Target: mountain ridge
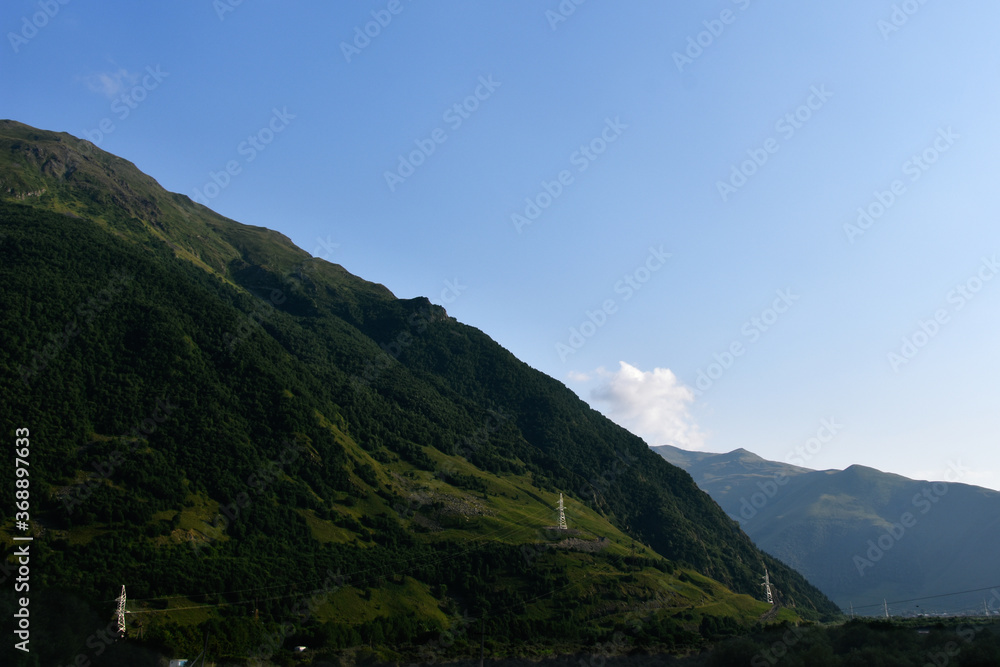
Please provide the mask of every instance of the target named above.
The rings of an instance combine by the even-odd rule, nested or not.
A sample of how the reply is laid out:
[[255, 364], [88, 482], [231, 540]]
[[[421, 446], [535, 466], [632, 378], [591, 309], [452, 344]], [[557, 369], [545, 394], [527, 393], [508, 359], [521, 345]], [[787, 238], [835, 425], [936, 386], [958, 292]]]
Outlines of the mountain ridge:
[[[45, 439], [33, 460], [40, 561], [55, 586], [67, 588], [82, 620], [100, 615], [100, 602], [127, 580], [139, 606], [132, 613], [161, 647], [198, 647], [203, 625], [235, 656], [291, 614], [295, 589], [339, 569], [355, 577], [298, 627], [294, 640], [340, 650], [368, 643], [384, 659], [398, 659], [425, 637], [453, 625], [461, 608], [488, 617], [494, 633], [507, 633], [518, 652], [540, 643], [596, 642], [628, 619], [638, 600], [656, 601], [643, 621], [643, 641], [665, 646], [695, 645], [718, 632], [752, 624], [768, 607], [757, 599], [759, 570], [765, 565], [781, 579], [782, 619], [834, 617], [837, 608], [799, 575], [760, 551], [682, 470], [666, 463], [642, 442], [589, 407], [561, 383], [530, 368], [479, 330], [460, 323], [424, 297], [397, 300], [389, 290], [298, 249], [282, 234], [233, 222], [130, 172], [134, 166], [63, 134], [0, 122], [0, 274], [3, 290], [0, 400], [10, 407], [3, 424], [28, 423]], [[565, 494], [576, 542], [548, 532], [559, 491]], [[247, 595], [215, 593], [259, 588], [281, 590], [277, 600], [260, 605]], [[170, 612], [171, 596], [198, 593], [185, 603], [197, 612]], [[46, 361], [24, 382], [22, 372], [36, 357]], [[175, 407], [168, 415], [155, 411], [161, 400]], [[221, 626], [220, 609], [234, 615]], [[148, 605], [166, 605], [158, 617]]]
[[[712, 475], [713, 460], [730, 462], [729, 454], [708, 454], [692, 465], [688, 456], [662, 446], [651, 449], [688, 469], [702, 488], [764, 549], [801, 571], [844, 609], [863, 600], [909, 600], [946, 593], [973, 590], [998, 583], [987, 555], [1000, 550], [1000, 492], [955, 481], [914, 480], [856, 463], [843, 470], [813, 470], [761, 459], [762, 463], [740, 469], [731, 466], [727, 475]], [[948, 607], [981, 609], [983, 602], [978, 593], [946, 599]], [[996, 609], [1000, 612], [1000, 595], [996, 595]], [[955, 468], [948, 477], [962, 474]]]

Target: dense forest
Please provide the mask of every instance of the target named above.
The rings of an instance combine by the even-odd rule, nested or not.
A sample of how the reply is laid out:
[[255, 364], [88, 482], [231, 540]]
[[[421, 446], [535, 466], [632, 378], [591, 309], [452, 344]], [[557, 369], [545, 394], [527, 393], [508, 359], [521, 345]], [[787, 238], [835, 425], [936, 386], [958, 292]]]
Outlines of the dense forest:
[[[412, 658], [443, 632], [465, 631], [437, 653], [463, 656], [485, 635], [494, 654], [542, 655], [606, 642], [627, 627], [629, 614], [646, 614], [638, 642], [683, 652], [752, 628], [769, 606], [757, 600], [764, 565], [777, 582], [785, 620], [834, 619], [839, 610], [798, 574], [760, 551], [684, 473], [649, 450], [645, 443], [600, 415], [559, 382], [534, 371], [475, 328], [460, 324], [426, 299], [397, 300], [384, 288], [301, 251], [276, 232], [239, 225], [158, 186], [133, 166], [72, 138], [5, 121], [0, 129], [0, 398], [3, 433], [31, 429], [31, 495], [36, 564], [33, 576], [38, 665], [56, 664], [81, 655], [97, 664], [125, 650], [188, 656], [208, 648], [216, 657], [280, 656], [297, 644], [332, 651], [366, 648], [382, 658]], [[128, 585], [130, 624], [127, 646], [102, 640], [122, 584]], [[566, 535], [548, 529], [559, 492], [566, 496], [574, 530]], [[5, 537], [12, 533], [12, 497], [3, 503]], [[4, 495], [13, 490], [13, 472], [4, 468]]]

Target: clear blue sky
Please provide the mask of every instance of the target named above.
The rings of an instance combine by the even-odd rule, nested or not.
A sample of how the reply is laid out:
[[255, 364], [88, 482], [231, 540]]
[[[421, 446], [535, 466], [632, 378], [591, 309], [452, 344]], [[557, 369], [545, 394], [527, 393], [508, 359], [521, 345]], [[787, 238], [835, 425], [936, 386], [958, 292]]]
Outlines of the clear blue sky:
[[405, 297], [426, 295], [651, 442], [723, 452], [742, 446], [766, 457], [824, 469], [858, 463], [919, 478], [952, 479], [1000, 489], [1000, 278], [991, 281], [1000, 247], [998, 187], [1000, 60], [995, 34], [1000, 8], [985, 0], [963, 3], [895, 2], [777, 3], [748, 0], [695, 3], [572, 1], [523, 2], [294, 2], [270, 0], [164, 3], [11, 0], [3, 4], [0, 116], [85, 137], [133, 162], [171, 191], [202, 195], [212, 208], [239, 221], [278, 229], [299, 245]]

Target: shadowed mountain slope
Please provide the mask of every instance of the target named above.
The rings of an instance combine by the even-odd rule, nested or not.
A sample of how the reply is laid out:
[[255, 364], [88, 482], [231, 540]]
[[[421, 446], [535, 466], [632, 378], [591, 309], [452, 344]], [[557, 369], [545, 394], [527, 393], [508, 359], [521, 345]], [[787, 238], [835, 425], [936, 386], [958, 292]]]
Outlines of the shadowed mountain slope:
[[[668, 446], [652, 447], [666, 459], [688, 470], [702, 489], [709, 493], [761, 548], [797, 569], [846, 610], [851, 603], [866, 613], [881, 613], [881, 600], [905, 600], [965, 591], [977, 592], [924, 601], [914, 600], [894, 610], [898, 613], [930, 613], [936, 611], [982, 611], [984, 602], [1000, 613], [1000, 592], [975, 590], [1000, 584], [995, 554], [1000, 553], [1000, 492], [960, 483], [918, 481], [855, 464], [845, 470], [818, 471], [766, 460], [742, 449], [724, 454], [691, 453]], [[960, 480], [964, 470], [957, 465], [945, 476]]]
[[[279, 233], [234, 222], [163, 188], [128, 162], [67, 135], [0, 120], [0, 332], [0, 399], [4, 432], [27, 426], [32, 433], [32, 519], [40, 577], [38, 628], [63, 627], [49, 645], [54, 662], [85, 648], [87, 636], [105, 625], [122, 584], [129, 586], [131, 623], [142, 627], [144, 647], [193, 652], [208, 631], [221, 653], [239, 659], [298, 643], [338, 650], [365, 645], [386, 660], [411, 656], [466, 615], [487, 618], [485, 628], [513, 653], [597, 642], [641, 614], [639, 639], [667, 646], [695, 646], [714, 633], [753, 623], [768, 607], [759, 601], [759, 574], [764, 564], [782, 580], [783, 619], [829, 617], [837, 608], [800, 575], [759, 550], [686, 473], [650, 451], [644, 442], [595, 412], [562, 384], [528, 367], [482, 332], [459, 322], [425, 298], [397, 299], [387, 289], [304, 252]], [[566, 496], [571, 533], [551, 532], [559, 492]], [[266, 638], [291, 617], [296, 633], [272, 646]], [[321, 601], [302, 614], [303, 597], [326, 582]], [[4, 537], [14, 534], [13, 516], [5, 516]], [[449, 651], [472, 650], [469, 636]]]

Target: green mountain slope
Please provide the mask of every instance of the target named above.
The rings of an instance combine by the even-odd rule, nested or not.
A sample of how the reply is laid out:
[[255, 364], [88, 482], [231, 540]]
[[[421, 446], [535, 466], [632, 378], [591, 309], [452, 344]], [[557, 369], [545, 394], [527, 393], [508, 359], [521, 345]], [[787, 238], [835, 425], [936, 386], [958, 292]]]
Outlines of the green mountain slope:
[[[529, 368], [477, 329], [460, 324], [425, 298], [405, 300], [297, 248], [277, 232], [238, 224], [163, 189], [129, 163], [71, 137], [0, 120], [0, 332], [0, 398], [3, 433], [29, 428], [32, 514], [38, 593], [32, 602], [48, 665], [83, 654], [90, 660], [133, 651], [198, 652], [207, 633], [213, 655], [273, 655], [297, 644], [335, 649], [364, 646], [385, 658], [478, 649], [473, 635], [446, 646], [434, 639], [449, 628], [454, 636], [469, 615], [482, 620], [495, 653], [542, 652], [590, 646], [629, 626], [635, 641], [682, 647], [754, 622], [769, 606], [757, 601], [762, 564], [782, 579], [783, 619], [836, 614], [834, 605], [799, 575], [763, 552], [682, 472], [592, 409], [561, 384]], [[129, 639], [108, 649], [102, 634], [124, 583], [129, 595]], [[559, 492], [565, 495], [571, 532], [552, 531]], [[6, 544], [18, 532], [9, 513], [2, 524]], [[6, 472], [3, 489], [13, 489], [13, 471]]]
[[919, 481], [857, 465], [842, 470], [817, 471], [763, 459], [741, 449], [725, 454], [696, 454], [665, 446], [652, 448], [667, 459], [685, 468], [760, 547], [800, 571], [845, 609], [853, 603], [862, 613], [882, 613], [881, 600], [914, 600], [895, 612], [912, 614], [962, 610], [982, 611], [984, 597], [994, 610], [1000, 611], [1000, 594], [988, 590], [925, 601], [916, 598], [988, 588], [1000, 582], [993, 555], [1000, 551], [1000, 493], [962, 483]]

